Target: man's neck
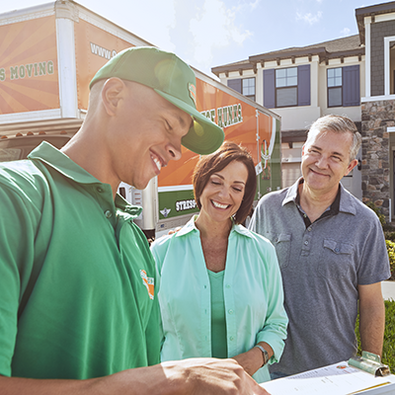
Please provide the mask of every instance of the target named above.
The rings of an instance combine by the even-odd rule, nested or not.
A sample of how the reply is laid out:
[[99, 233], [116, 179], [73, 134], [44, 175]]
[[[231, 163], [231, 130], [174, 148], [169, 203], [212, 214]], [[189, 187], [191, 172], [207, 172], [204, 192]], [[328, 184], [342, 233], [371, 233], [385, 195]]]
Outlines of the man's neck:
[[335, 200], [338, 192], [338, 187], [330, 191], [323, 193], [315, 191], [309, 188], [305, 182], [300, 184], [299, 185], [299, 189], [300, 205], [303, 210], [307, 215], [312, 223], [319, 218], [320, 218], [327, 208], [330, 207]]

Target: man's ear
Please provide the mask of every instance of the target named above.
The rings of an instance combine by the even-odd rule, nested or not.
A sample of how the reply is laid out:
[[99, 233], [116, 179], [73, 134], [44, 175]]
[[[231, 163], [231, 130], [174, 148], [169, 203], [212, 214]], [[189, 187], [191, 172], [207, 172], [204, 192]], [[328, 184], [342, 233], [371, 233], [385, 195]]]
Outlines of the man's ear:
[[351, 161], [347, 168], [347, 170], [345, 174], [345, 176], [349, 174], [358, 163], [358, 161], [359, 160], [355, 159]]
[[119, 105], [120, 100], [124, 97], [126, 90], [126, 86], [124, 82], [120, 79], [115, 77], [110, 78], [104, 83], [101, 94], [102, 96], [102, 101], [108, 115], [112, 116], [116, 115], [117, 109]]

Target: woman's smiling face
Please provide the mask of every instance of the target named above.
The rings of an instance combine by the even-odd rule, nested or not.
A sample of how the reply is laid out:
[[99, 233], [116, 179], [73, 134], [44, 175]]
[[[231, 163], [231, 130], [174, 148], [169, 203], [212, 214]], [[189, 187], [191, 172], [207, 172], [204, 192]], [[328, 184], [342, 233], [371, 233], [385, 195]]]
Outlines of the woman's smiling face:
[[244, 163], [238, 161], [234, 161], [220, 171], [213, 173], [210, 177], [200, 197], [201, 209], [201, 214], [209, 216], [213, 220], [217, 222], [222, 222], [227, 220], [238, 211], [243, 199], [248, 176], [248, 170]]

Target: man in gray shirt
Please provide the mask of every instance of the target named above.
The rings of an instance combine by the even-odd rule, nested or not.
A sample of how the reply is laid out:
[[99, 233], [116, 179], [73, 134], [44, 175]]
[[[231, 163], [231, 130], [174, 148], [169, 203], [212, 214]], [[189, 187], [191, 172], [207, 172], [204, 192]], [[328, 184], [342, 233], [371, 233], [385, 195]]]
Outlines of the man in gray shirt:
[[311, 127], [302, 152], [302, 177], [291, 187], [265, 195], [259, 202], [250, 224], [251, 229], [268, 238], [275, 245], [283, 278], [286, 310], [289, 317], [288, 337], [281, 361], [271, 367], [272, 377], [294, 374], [348, 359], [356, 354], [355, 324], [359, 306], [362, 349], [381, 355], [385, 322], [385, 310], [381, 290], [381, 281], [390, 278], [389, 261], [381, 225], [375, 213], [343, 188], [339, 181], [357, 165], [356, 155], [361, 145], [361, 136], [352, 121], [345, 117], [329, 115], [317, 120]]

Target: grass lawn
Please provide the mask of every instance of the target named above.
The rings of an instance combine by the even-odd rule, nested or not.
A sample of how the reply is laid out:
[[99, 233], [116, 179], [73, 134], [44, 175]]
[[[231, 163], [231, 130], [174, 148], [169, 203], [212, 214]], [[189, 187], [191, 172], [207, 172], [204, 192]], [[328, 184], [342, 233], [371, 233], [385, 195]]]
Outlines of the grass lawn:
[[[382, 362], [390, 367], [391, 373], [395, 375], [395, 301], [385, 301], [386, 317], [386, 321], [383, 347]], [[356, 331], [358, 340], [358, 353], [360, 354], [361, 350], [360, 346], [359, 329], [359, 319], [357, 319]]]

